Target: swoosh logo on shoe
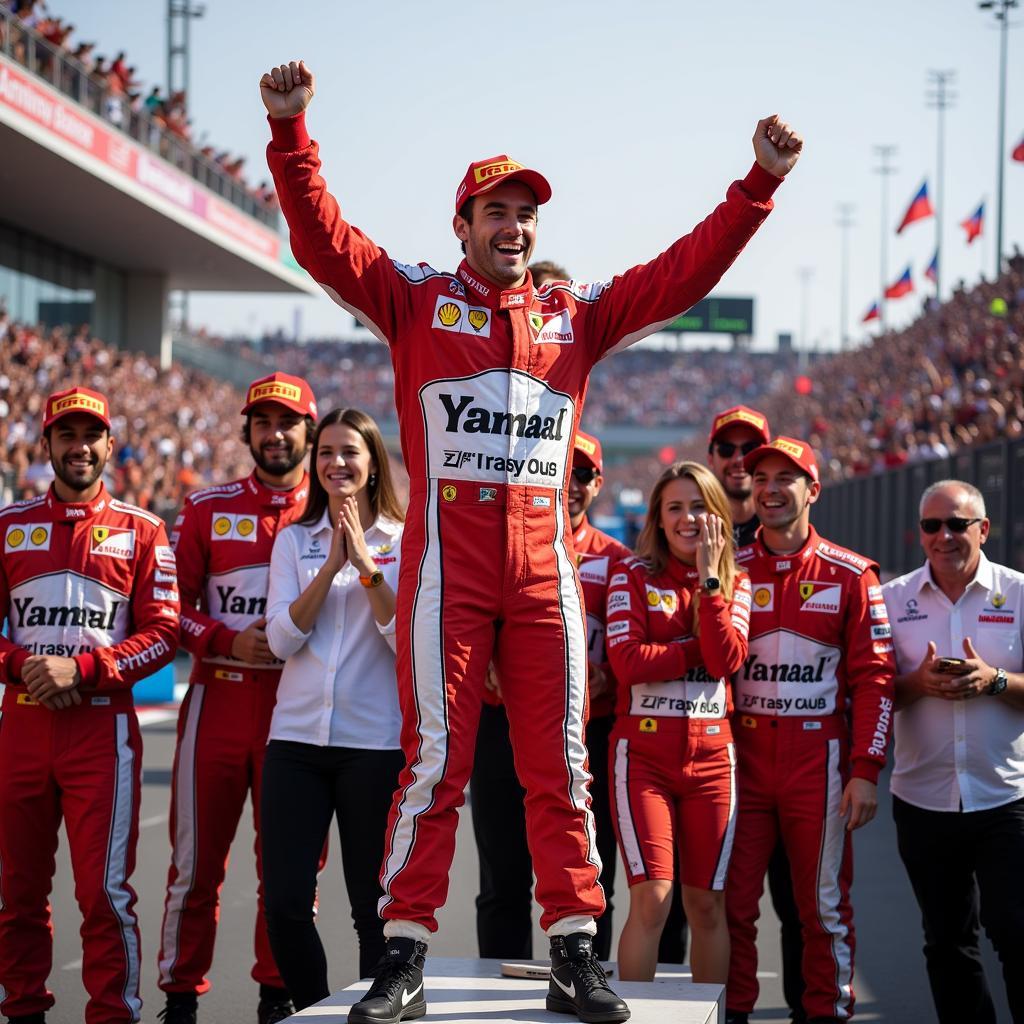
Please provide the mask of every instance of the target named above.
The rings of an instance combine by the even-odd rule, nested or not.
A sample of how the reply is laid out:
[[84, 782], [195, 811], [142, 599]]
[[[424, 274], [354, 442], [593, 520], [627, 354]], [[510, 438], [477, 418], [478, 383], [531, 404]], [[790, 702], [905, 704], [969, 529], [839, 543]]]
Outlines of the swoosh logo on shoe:
[[571, 999], [575, 1000], [576, 998], [574, 983], [570, 982], [569, 987], [563, 984], [553, 972], [550, 976], [557, 986]]
[[412, 1001], [423, 988], [423, 982], [421, 981], [419, 985], [412, 991], [404, 990], [401, 997], [402, 1006], [405, 1007]]

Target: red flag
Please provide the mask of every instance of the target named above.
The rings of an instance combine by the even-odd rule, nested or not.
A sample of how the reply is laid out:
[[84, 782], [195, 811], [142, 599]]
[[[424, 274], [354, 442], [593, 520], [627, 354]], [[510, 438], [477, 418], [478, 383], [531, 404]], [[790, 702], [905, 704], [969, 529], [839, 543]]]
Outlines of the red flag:
[[897, 234], [901, 233], [907, 226], [919, 220], [932, 216], [934, 212], [927, 191], [927, 184], [925, 180], [911, 202], [897, 230]]
[[880, 318], [879, 302], [875, 301], [871, 306], [863, 317], [861, 322], [866, 323]]
[[887, 299], [898, 299], [914, 291], [910, 266], [908, 265], [901, 276], [891, 285], [886, 289], [884, 294]]
[[983, 230], [984, 208], [984, 203], [981, 203], [975, 212], [968, 218], [959, 225], [965, 229], [967, 236], [966, 241], [969, 246], [978, 237], [982, 234]]

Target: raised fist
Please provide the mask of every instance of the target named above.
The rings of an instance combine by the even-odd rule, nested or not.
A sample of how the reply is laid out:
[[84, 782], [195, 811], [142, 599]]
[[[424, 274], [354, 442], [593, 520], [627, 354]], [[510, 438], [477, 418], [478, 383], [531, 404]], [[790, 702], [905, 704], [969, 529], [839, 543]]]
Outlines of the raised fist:
[[304, 111], [312, 99], [315, 91], [315, 78], [303, 61], [293, 62], [272, 69], [261, 77], [260, 84], [261, 98], [271, 118], [282, 118], [291, 116]]

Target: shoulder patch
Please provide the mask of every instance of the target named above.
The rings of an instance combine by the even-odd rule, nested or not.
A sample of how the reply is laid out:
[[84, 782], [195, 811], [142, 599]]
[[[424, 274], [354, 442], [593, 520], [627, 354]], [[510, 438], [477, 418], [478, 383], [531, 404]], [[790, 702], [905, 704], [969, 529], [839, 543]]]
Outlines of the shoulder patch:
[[450, 275], [443, 275], [425, 263], [413, 265], [404, 264], [392, 259], [392, 265], [397, 272], [412, 284], [420, 284], [434, 277], [450, 277], [454, 282], [455, 278]]
[[45, 503], [46, 499], [46, 494], [37, 497], [20, 500], [0, 510], [0, 518], [18, 513]]
[[611, 286], [612, 282], [598, 282], [590, 284], [572, 281], [567, 284], [570, 292], [577, 298], [585, 302], [591, 302], [597, 300], [603, 292]]
[[163, 521], [156, 516], [136, 506], [121, 501], [117, 499], [111, 499], [109, 506], [111, 510], [135, 516], [148, 522], [155, 527], [163, 526]]
[[861, 575], [870, 568], [874, 567], [874, 563], [846, 549], [835, 546], [823, 541], [819, 541], [817, 552], [819, 556], [830, 562], [848, 567], [859, 575]]
[[216, 485], [198, 490], [187, 496], [186, 500], [194, 505], [216, 497], [229, 497], [241, 493], [244, 489], [242, 481], [236, 481], [228, 484]]

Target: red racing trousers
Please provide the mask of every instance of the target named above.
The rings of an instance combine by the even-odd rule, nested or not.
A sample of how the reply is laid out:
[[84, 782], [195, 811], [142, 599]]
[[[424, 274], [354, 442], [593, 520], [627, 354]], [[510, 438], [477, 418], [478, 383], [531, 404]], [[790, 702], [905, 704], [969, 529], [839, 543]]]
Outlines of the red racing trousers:
[[52, 931], [49, 902], [61, 819], [65, 822], [77, 901], [82, 914], [82, 978], [89, 997], [85, 1012], [85, 1024], [110, 1024], [140, 1020], [140, 940], [135, 912], [136, 894], [128, 882], [135, 866], [140, 802], [142, 742], [129, 690], [101, 694], [82, 692], [82, 704], [53, 712], [33, 702], [22, 687], [7, 687], [0, 715], [0, 1012], [9, 1017], [46, 1012], [55, 1002], [45, 985], [52, 966]]
[[255, 963], [250, 974], [257, 983], [284, 989], [271, 952], [264, 915], [259, 812], [263, 761], [280, 672], [208, 667], [209, 683], [191, 683], [179, 713], [171, 799], [170, 834], [173, 851], [168, 877], [159, 959], [159, 987], [166, 992], [205, 993], [211, 986], [206, 976], [212, 964], [219, 909], [219, 895], [225, 877], [230, 849], [247, 797], [252, 794], [256, 868], [258, 881], [255, 932]]
[[769, 861], [780, 834], [791, 866], [794, 895], [802, 926], [804, 995], [803, 1003], [807, 1016], [845, 1019], [853, 1015], [854, 996], [852, 987], [855, 941], [849, 892], [852, 881], [852, 845], [839, 809], [848, 774], [848, 725], [844, 715], [814, 718], [736, 715], [733, 722], [738, 754], [739, 807], [734, 846], [726, 890], [727, 911], [732, 948], [726, 1002], [729, 1010], [752, 1013], [758, 996], [756, 935], [759, 904]]
[[381, 915], [387, 920], [415, 922], [436, 931], [435, 911], [446, 902], [458, 815], [472, 767], [486, 671], [494, 659], [508, 716], [516, 770], [524, 788], [527, 837], [537, 877], [536, 896], [542, 908], [541, 926], [546, 929], [567, 918], [600, 916], [605, 907], [590, 799], [584, 735], [587, 696], [586, 627], [563, 494], [551, 489], [432, 480], [413, 485], [404, 534], [397, 614], [399, 696], [403, 715], [402, 746], [407, 760], [390, 814], [382, 875]]

